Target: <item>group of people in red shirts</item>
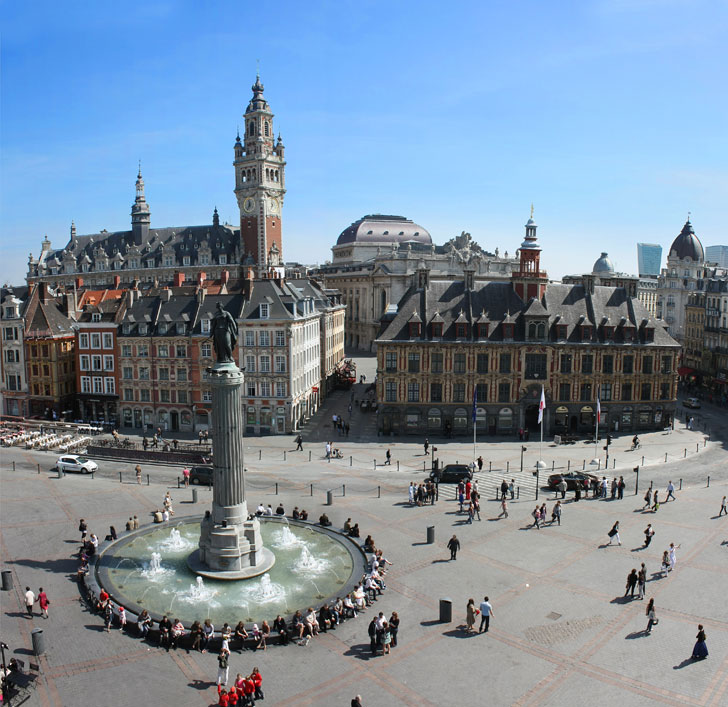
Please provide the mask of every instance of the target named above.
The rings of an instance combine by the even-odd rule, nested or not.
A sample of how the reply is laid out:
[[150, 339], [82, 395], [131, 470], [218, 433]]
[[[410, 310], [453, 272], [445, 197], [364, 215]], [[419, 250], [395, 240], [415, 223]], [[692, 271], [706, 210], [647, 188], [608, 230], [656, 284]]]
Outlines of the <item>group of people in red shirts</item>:
[[218, 696], [219, 700], [218, 705], [222, 707], [245, 707], [254, 705], [256, 699], [264, 699], [264, 695], [262, 689], [262, 677], [258, 668], [256, 666], [250, 675], [245, 677], [238, 673], [236, 677], [234, 685], [227, 689], [221, 685], [217, 685]]

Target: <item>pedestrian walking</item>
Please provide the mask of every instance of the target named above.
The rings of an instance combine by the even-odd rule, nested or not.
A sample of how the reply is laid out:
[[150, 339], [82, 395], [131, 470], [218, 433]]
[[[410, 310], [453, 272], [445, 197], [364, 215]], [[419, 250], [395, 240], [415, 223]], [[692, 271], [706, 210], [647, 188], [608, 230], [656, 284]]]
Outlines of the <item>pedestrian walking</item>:
[[425, 437], [424, 444], [424, 453], [425, 455], [429, 455], [429, 440], [426, 438]]
[[638, 584], [638, 599], [643, 600], [645, 594], [646, 580], [646, 570], [645, 565], [646, 564], [642, 563], [638, 575], [637, 586]]
[[554, 507], [552, 511], [552, 518], [551, 522], [556, 521], [559, 527], [561, 523], [562, 505], [560, 500], [558, 500]]
[[457, 553], [460, 548], [460, 543], [456, 535], [453, 535], [451, 539], [447, 542], [447, 547], [450, 551], [450, 560], [456, 560]]
[[670, 547], [668, 553], [670, 565], [670, 571], [674, 570], [676, 563], [676, 549], [680, 549], [681, 545], [675, 546], [674, 543], [670, 543]]
[[535, 519], [530, 527], [534, 526], [538, 529], [540, 529], [539, 520], [540, 522], [540, 509], [537, 505], [531, 515]]
[[481, 622], [479, 629], [479, 633], [484, 632], [488, 632], [489, 629], [490, 617], [494, 615], [493, 608], [489, 601], [489, 597], [485, 595], [483, 602], [480, 603]]
[[671, 497], [674, 502], [676, 500], [676, 496], [675, 498], [674, 493], [675, 488], [671, 480], [668, 482], [667, 489], [667, 495], [665, 501], [666, 504], [670, 499]]
[[666, 549], [663, 553], [661, 564], [661, 570], [663, 574], [663, 577], [666, 577], [670, 569], [670, 562], [669, 553]]
[[302, 437], [299, 433], [295, 440], [296, 444], [296, 451], [303, 451], [302, 442]]
[[377, 625], [376, 616], [373, 616], [368, 626], [368, 632], [370, 639], [370, 649], [372, 654], [375, 655], [377, 654]]
[[658, 493], [657, 489], [655, 489], [653, 497], [653, 504], [651, 510], [656, 513], [659, 508], [660, 503], [659, 505]]
[[463, 511], [463, 506], [465, 498], [464, 497], [464, 489], [461, 481], [458, 491], [459, 511], [457, 512], [462, 513]]
[[397, 644], [398, 631], [400, 624], [400, 620], [397, 612], [393, 611], [391, 616], [389, 620], [389, 627], [391, 635], [391, 646], [396, 648]]
[[617, 520], [607, 535], [610, 537], [609, 545], [612, 545], [614, 539], [616, 538], [618, 545], [622, 546], [621, 545], [621, 540], [619, 534], [619, 522]]
[[629, 574], [627, 578], [626, 589], [624, 596], [626, 597], [629, 593], [631, 597], [634, 597], [634, 593], [637, 586], [638, 580], [638, 572], [634, 567]]
[[182, 472], [183, 476], [184, 484], [185, 488], [189, 487], [191, 473], [189, 468], [185, 467]]
[[482, 470], [484, 463], [482, 456], [479, 456], [477, 459], [477, 463], [478, 469], [479, 471], [483, 471]]
[[391, 449], [388, 448], [386, 452], [386, 456], [385, 465], [391, 465]]
[[104, 606], [104, 611], [103, 615], [104, 619], [104, 629], [106, 632], [110, 632], [110, 629], [113, 618], [113, 613], [111, 604], [108, 600]]
[[508, 490], [510, 495], [510, 499], [513, 500], [515, 497], [515, 480], [511, 479], [510, 483], [508, 485]]
[[698, 660], [702, 660], [708, 657], [708, 651], [706, 641], [706, 635], [702, 624], [698, 624], [698, 633], [696, 636], [697, 639], [692, 652], [692, 659]]
[[217, 686], [227, 687], [229, 668], [229, 655], [230, 653], [228, 649], [223, 647], [218, 656], [218, 665]]
[[557, 490], [559, 491], [561, 495], [561, 499], [565, 499], [567, 489], [567, 485], [566, 481], [562, 479], [557, 486]]
[[506, 500], [504, 496], [501, 502], [501, 512], [498, 517], [499, 518], [503, 517], [508, 518], [508, 505]]
[[723, 515], [724, 512], [728, 516], [727, 497], [723, 496], [721, 503], [721, 509], [720, 507], [719, 517]]
[[[87, 535], [87, 525], [84, 519], [82, 518], [79, 523], [79, 527], [78, 529], [81, 534], [81, 540], [82, 544], [85, 540]], [[724, 498], [724, 504], [725, 502], [725, 496]]]
[[611, 483], [611, 498], [613, 501], [616, 497], [618, 484], [616, 477], [614, 477]]
[[644, 499], [645, 503], [642, 509], [643, 510], [644, 510], [650, 507], [651, 503], [651, 489], [648, 488], [645, 494]]
[[141, 485], [142, 481], [142, 469], [141, 467], [138, 463], [135, 468], [136, 478], [138, 484]]
[[500, 487], [501, 495], [501, 499], [505, 499], [509, 489], [509, 487], [507, 482], [504, 478], [503, 480]]
[[415, 489], [414, 482], [411, 482], [408, 491], [408, 495], [409, 503], [410, 505], [414, 505], [415, 501]]
[[646, 615], [648, 618], [648, 622], [647, 627], [645, 632], [647, 635], [651, 634], [652, 627], [658, 624], [659, 620], [656, 616], [655, 612], [654, 603], [654, 598], [651, 598], [648, 603], [646, 610]]
[[124, 633], [127, 621], [126, 612], [123, 606], [120, 606], [118, 610], [119, 614], [119, 631]]
[[653, 536], [654, 536], [655, 532], [651, 524], [648, 524], [647, 528], [644, 530], [645, 540], [643, 548], [647, 548], [650, 544]]
[[48, 612], [48, 607], [50, 602], [47, 595], [42, 587], [40, 587], [37, 598], [41, 612], [41, 616], [46, 619], [49, 617]]
[[618, 500], [622, 500], [624, 496], [624, 490], [626, 486], [626, 484], [622, 476], [619, 477], [618, 486]]
[[477, 515], [479, 522], [481, 521], [479, 496], [474, 494], [472, 498], [472, 503], [474, 514], [478, 514]]
[[24, 597], [25, 597], [25, 601], [26, 611], [28, 615], [32, 618], [33, 614], [33, 606], [36, 600], [35, 594], [33, 592], [27, 585]]
[[468, 601], [466, 608], [466, 633], [470, 633], [473, 632], [477, 613], [479, 613], [475, 606], [474, 599], [470, 598]]

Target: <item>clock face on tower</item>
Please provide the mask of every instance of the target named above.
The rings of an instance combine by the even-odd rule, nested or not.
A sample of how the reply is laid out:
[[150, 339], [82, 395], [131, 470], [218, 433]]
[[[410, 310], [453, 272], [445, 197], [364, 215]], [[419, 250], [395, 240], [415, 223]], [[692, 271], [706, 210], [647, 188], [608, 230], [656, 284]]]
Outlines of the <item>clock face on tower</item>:
[[249, 197], [244, 200], [243, 205], [243, 209], [246, 213], [250, 213], [254, 211], [255, 207], [255, 199]]

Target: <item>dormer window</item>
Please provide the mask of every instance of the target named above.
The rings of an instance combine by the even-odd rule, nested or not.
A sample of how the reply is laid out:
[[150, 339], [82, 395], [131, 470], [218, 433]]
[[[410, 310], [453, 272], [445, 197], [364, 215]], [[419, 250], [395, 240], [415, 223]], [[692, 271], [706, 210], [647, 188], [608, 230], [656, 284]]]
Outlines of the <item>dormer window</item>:
[[503, 339], [513, 339], [514, 333], [514, 323], [505, 323], [502, 325], [503, 329]]
[[128, 335], [130, 333], [131, 325], [128, 323], [124, 323], [122, 326], [122, 331], [124, 335]]
[[567, 325], [559, 324], [556, 328], [557, 338], [560, 340], [565, 340], [567, 337], [567, 332], [568, 330]]
[[138, 328], [139, 330], [139, 334], [142, 335], [146, 335], [147, 333], [147, 327], [146, 323], [140, 323]]
[[605, 341], [609, 341], [613, 340], [614, 328], [613, 326], [604, 326], [603, 328]]
[[478, 338], [487, 338], [489, 333], [489, 323], [478, 323], [477, 328]]
[[654, 328], [645, 328], [645, 341], [648, 342], [653, 342], [654, 340]]
[[186, 255], [184, 256], [183, 257], [183, 265], [185, 266], [189, 266], [190, 264], [190, 256]]
[[219, 257], [219, 264], [222, 265], [226, 265], [227, 263], [227, 255], [225, 254], [220, 254]]
[[409, 334], [410, 338], [419, 337], [421, 329], [421, 322], [409, 322]]
[[592, 329], [591, 325], [582, 325], [581, 327], [582, 341], [587, 341], [591, 340], [592, 336]]
[[442, 322], [432, 323], [432, 337], [439, 338], [443, 336], [443, 328], [444, 326]]
[[102, 318], [100, 313], [92, 313], [92, 322], [101, 322], [101, 318]]
[[162, 322], [158, 326], [158, 331], [160, 335], [163, 335], [167, 333], [167, 324]]
[[[261, 319], [265, 319], [269, 318], [269, 304], [267, 303], [261, 303], [259, 309], [260, 313], [260, 317]], [[304, 312], [305, 314], [305, 310], [304, 308]]]
[[467, 323], [456, 323], [456, 338], [463, 338], [467, 337]]
[[201, 325], [201, 333], [205, 334], [210, 332], [210, 319], [202, 319], [200, 323]]
[[530, 322], [528, 325], [528, 338], [531, 340], [541, 340], [545, 339], [546, 327], [544, 322]]

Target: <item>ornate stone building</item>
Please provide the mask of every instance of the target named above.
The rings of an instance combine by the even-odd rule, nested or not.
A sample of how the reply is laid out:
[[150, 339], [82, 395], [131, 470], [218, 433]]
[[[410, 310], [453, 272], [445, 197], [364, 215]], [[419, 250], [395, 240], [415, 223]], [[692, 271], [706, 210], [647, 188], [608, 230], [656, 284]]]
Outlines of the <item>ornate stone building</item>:
[[233, 278], [243, 278], [243, 265], [256, 264], [259, 276], [266, 272], [269, 266], [280, 266], [282, 257], [281, 212], [285, 190], [284, 146], [280, 137], [273, 142], [273, 113], [264, 97], [262, 84], [257, 78], [245, 114], [245, 135], [236, 137], [234, 148], [235, 193], [240, 211], [240, 229], [221, 222], [215, 207], [210, 225], [154, 228], [140, 167], [136, 182], [136, 196], [131, 211], [131, 230], [111, 232], [106, 230], [86, 235], [78, 235], [75, 223], [71, 224], [69, 241], [62, 249], [54, 249], [47, 237], [43, 240], [39, 257], [29, 256], [27, 283], [45, 282], [53, 287], [130, 287], [135, 282], [179, 287], [185, 283], [220, 279], [224, 270]]
[[1, 410], [4, 415], [23, 417], [27, 415], [28, 387], [24, 340], [25, 321], [24, 316], [28, 293], [28, 287], [2, 287], [0, 310], [2, 322], [2, 336], [0, 340], [0, 365], [2, 372], [0, 383]]
[[380, 321], [389, 306], [397, 303], [407, 290], [417, 269], [426, 266], [437, 277], [461, 277], [466, 269], [472, 270], [478, 282], [509, 278], [518, 261], [508, 257], [507, 251], [502, 258], [496, 249], [495, 253], [486, 252], [465, 231], [442, 246], [435, 245], [428, 231], [412, 221], [400, 216], [374, 214], [366, 216], [354, 222], [342, 232], [332, 249], [333, 263], [322, 266], [317, 272], [327, 288], [336, 288], [341, 292], [347, 306], [346, 321], [346, 344], [352, 347], [371, 350], [380, 328]]
[[385, 434], [473, 434], [473, 407], [478, 430], [483, 434], [513, 434], [519, 428], [536, 429], [541, 386], [546, 391], [545, 429], [550, 433], [588, 433], [594, 429], [597, 397], [601, 402], [601, 423], [606, 429], [628, 431], [659, 428], [670, 423], [675, 411], [679, 345], [625, 288], [585, 283], [551, 284], [540, 268], [540, 253], [535, 224], [530, 218], [520, 250], [519, 265], [508, 280], [476, 282], [473, 271], [466, 268], [463, 279], [440, 278], [425, 267], [419, 268], [402, 300], [385, 314], [377, 341], [378, 372], [377, 383], [379, 431]]

